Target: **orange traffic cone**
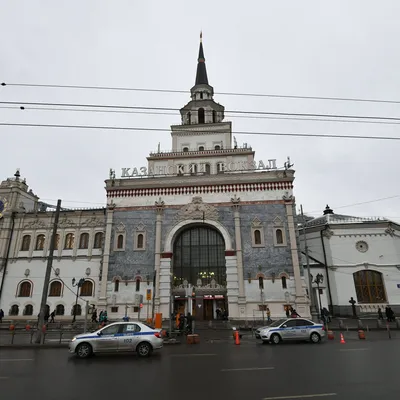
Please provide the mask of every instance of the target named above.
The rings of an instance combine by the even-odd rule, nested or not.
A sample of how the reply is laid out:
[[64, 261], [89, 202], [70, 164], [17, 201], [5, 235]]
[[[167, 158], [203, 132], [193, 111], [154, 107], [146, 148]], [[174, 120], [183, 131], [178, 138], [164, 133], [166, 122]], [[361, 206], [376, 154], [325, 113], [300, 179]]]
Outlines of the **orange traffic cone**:
[[345, 344], [347, 342], [345, 342], [343, 334], [341, 332], [340, 337], [340, 342], [341, 344]]
[[235, 331], [235, 345], [240, 345], [240, 339], [239, 332], [237, 331]]

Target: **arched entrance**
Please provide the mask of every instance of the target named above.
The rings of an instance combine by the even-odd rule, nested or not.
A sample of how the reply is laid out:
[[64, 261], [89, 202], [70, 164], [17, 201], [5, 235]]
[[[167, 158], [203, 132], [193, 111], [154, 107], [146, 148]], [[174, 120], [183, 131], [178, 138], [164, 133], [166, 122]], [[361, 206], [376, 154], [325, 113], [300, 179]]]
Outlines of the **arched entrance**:
[[220, 315], [216, 310], [226, 310], [226, 279], [225, 242], [221, 233], [212, 226], [201, 224], [195, 224], [183, 229], [176, 237], [173, 246], [173, 253], [172, 266], [173, 278], [174, 312], [183, 313], [191, 312], [197, 319], [211, 320]]

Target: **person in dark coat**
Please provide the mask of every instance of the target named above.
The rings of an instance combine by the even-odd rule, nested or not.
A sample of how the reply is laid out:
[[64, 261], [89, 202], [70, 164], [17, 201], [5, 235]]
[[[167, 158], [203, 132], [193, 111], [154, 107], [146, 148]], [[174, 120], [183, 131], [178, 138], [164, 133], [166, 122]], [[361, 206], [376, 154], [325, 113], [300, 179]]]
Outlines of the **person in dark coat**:
[[50, 323], [54, 323], [55, 322], [54, 317], [55, 319], [55, 310], [53, 310], [53, 311], [50, 315], [50, 319], [51, 317], [50, 322]]
[[384, 319], [383, 316], [382, 310], [379, 306], [378, 311], [378, 318], [379, 320], [383, 320]]

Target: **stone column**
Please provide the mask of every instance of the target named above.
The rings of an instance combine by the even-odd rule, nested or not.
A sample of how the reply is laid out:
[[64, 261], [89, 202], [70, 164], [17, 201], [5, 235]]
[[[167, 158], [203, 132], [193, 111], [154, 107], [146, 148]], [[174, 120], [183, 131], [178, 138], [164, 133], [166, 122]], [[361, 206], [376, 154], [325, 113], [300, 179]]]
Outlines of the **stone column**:
[[115, 206], [114, 204], [110, 204], [107, 208], [106, 217], [106, 229], [104, 243], [104, 250], [102, 264], [103, 262], [102, 268], [101, 283], [99, 300], [98, 307], [106, 307], [107, 303], [107, 295], [108, 273], [109, 261], [111, 248], [112, 244], [111, 243], [112, 232], [113, 218], [113, 214]]
[[159, 309], [158, 311], [162, 313], [164, 319], [169, 319], [170, 317], [169, 312], [170, 308], [171, 294], [171, 265], [172, 253], [163, 253], [161, 256], [159, 274]]
[[296, 233], [297, 229], [294, 222], [293, 207], [295, 199], [294, 196], [290, 195], [288, 193], [282, 197], [285, 203], [288, 225], [289, 236], [292, 261], [295, 284], [295, 301], [297, 312], [302, 316], [306, 317], [310, 317], [309, 301], [305, 296], [303, 289], [298, 250]]
[[235, 195], [231, 200], [234, 213], [235, 233], [236, 258], [237, 260], [237, 271], [239, 294], [239, 302], [245, 301], [244, 285], [243, 268], [243, 261], [241, 241], [240, 213], [239, 211], [240, 205], [240, 199]]
[[160, 302], [160, 273], [161, 257], [162, 227], [162, 219], [164, 207], [165, 203], [159, 197], [159, 201], [155, 201], [156, 213], [157, 213], [156, 218], [155, 246], [155, 270], [156, 276], [155, 297], [155, 304], [156, 312]]

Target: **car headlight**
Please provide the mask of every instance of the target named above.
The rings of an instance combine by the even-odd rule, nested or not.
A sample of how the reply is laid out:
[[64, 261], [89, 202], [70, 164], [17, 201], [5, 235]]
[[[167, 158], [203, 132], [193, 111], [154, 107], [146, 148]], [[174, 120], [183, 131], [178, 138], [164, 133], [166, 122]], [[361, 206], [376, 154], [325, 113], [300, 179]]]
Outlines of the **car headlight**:
[[76, 338], [77, 337], [72, 338], [71, 342], [73, 342], [77, 339]]

